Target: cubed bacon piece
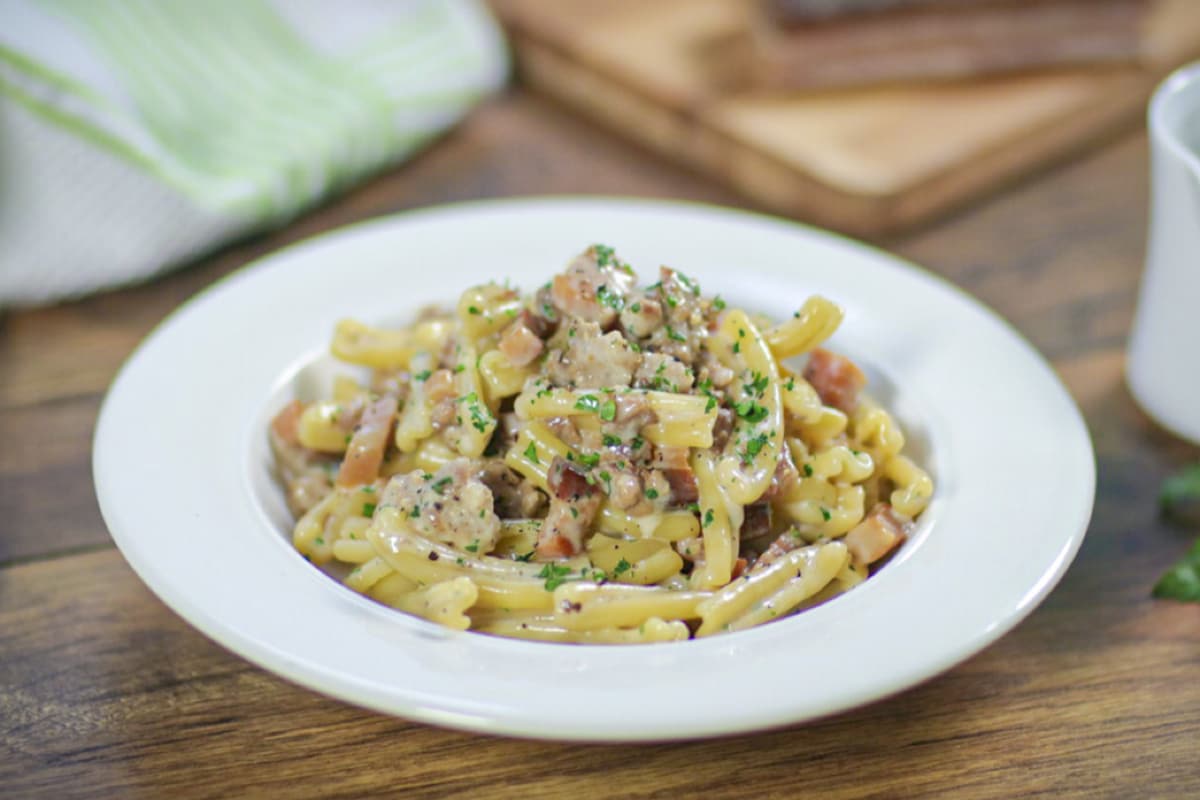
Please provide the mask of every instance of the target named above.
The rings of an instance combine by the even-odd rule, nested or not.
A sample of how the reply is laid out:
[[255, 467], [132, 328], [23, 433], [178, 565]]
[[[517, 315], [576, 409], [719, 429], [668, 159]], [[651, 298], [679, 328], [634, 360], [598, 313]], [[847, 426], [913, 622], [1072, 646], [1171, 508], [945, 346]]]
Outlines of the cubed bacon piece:
[[432, 474], [420, 470], [394, 476], [380, 494], [380, 506], [396, 506], [405, 524], [421, 535], [450, 545], [459, 549], [474, 548], [468, 551], [483, 554], [493, 549], [501, 528], [500, 518], [494, 513], [495, 500], [491, 491], [478, 475], [476, 464], [468, 459], [453, 459]]
[[519, 318], [506, 328], [499, 341], [498, 348], [514, 366], [524, 366], [532, 362], [542, 353], [544, 346], [542, 339], [528, 326], [523, 318]]
[[599, 490], [594, 481], [589, 481], [587, 473], [578, 464], [556, 456], [547, 475], [547, 484], [555, 498], [566, 501], [574, 501], [598, 493]]
[[689, 449], [686, 447], [656, 446], [650, 466], [660, 471], [670, 486], [671, 491], [670, 506], [685, 506], [698, 501], [699, 495], [696, 480], [688, 462]]
[[526, 479], [497, 459], [486, 459], [478, 467], [477, 476], [492, 493], [496, 514], [503, 519], [526, 519], [535, 517], [545, 504], [545, 496]]
[[861, 522], [846, 534], [844, 541], [855, 562], [862, 564], [871, 564], [883, 558], [907, 539], [912, 521], [897, 512], [888, 503], [878, 503]]
[[540, 530], [536, 550], [539, 560], [549, 560], [572, 556], [582, 549], [584, 535], [590, 528], [604, 498], [594, 481], [589, 481], [583, 468], [558, 456], [552, 464], [547, 475], [547, 483], [552, 493], [549, 510]]
[[[528, 308], [522, 310], [518, 319], [540, 339], [549, 338], [557, 328], [557, 317], [549, 303], [549, 295], [547, 291], [546, 298], [539, 306], [541, 312], [535, 311]], [[539, 297], [543, 294], [539, 292]]]
[[793, 462], [790, 450], [785, 447], [778, 461], [770, 484], [764, 496], [766, 500], [775, 500], [786, 495], [799, 479], [799, 472]]
[[663, 309], [660, 301], [646, 294], [635, 294], [626, 301], [624, 308], [620, 314], [620, 326], [629, 336], [640, 339], [647, 338], [662, 325], [664, 317]]
[[639, 354], [633, 350], [619, 332], [604, 334], [596, 323], [568, 321], [551, 342], [552, 347], [545, 363], [545, 373], [553, 385], [594, 389], [628, 387], [640, 360]]
[[359, 423], [355, 429], [338, 473], [336, 484], [340, 487], [350, 487], [371, 483], [377, 478], [398, 408], [397, 397], [390, 395], [385, 395], [366, 406]]
[[685, 506], [698, 501], [699, 497], [697, 482], [694, 474], [690, 468], [682, 469], [671, 469], [663, 470], [663, 474], [671, 488], [671, 504], [677, 506]]
[[285, 444], [292, 445], [298, 444], [298, 431], [299, 421], [304, 409], [304, 404], [297, 400], [294, 400], [286, 406], [272, 419], [271, 426], [272, 431]]
[[625, 303], [625, 298], [632, 287], [633, 276], [615, 267], [610, 254], [606, 257], [604, 267], [599, 262], [599, 254], [592, 248], [573, 261], [563, 273], [556, 276], [552, 282], [551, 294], [555, 308], [565, 315], [597, 323], [606, 330], [611, 328]]
[[863, 372], [849, 359], [821, 348], [816, 348], [810, 353], [808, 362], [802, 376], [813, 386], [824, 404], [838, 409], [848, 414], [853, 412], [857, 405], [859, 392], [866, 386], [867, 380]]
[[713, 427], [713, 451], [720, 452], [724, 450], [733, 431], [735, 418], [733, 410], [721, 407], [717, 411], [717, 417]]
[[743, 523], [740, 532], [740, 540], [745, 541], [750, 541], [770, 535], [772, 520], [771, 506], [766, 503], [755, 503], [745, 507]]

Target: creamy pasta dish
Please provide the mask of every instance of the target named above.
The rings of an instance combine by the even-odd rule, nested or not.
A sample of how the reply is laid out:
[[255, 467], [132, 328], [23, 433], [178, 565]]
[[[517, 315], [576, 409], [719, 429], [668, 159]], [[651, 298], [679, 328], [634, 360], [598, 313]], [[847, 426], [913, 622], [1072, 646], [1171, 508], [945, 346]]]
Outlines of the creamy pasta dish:
[[335, 380], [329, 400], [286, 405], [273, 419], [269, 434], [277, 470], [295, 519], [293, 544], [304, 557], [380, 603], [456, 629], [555, 642], [632, 643], [675, 641], [750, 628], [810, 608], [862, 583], [903, 543], [934, 492], [930, 476], [904, 454], [905, 438], [894, 417], [864, 394], [866, 377], [850, 359], [821, 347], [843, 318], [839, 306], [819, 296], [808, 297], [788, 320], [774, 322], [707, 296], [685, 273], [665, 267], [645, 286], [609, 246], [594, 245], [530, 295], [496, 282], [468, 288], [452, 310], [426, 309], [405, 329], [383, 329], [347, 319], [337, 324], [330, 349], [338, 359], [364, 369]]

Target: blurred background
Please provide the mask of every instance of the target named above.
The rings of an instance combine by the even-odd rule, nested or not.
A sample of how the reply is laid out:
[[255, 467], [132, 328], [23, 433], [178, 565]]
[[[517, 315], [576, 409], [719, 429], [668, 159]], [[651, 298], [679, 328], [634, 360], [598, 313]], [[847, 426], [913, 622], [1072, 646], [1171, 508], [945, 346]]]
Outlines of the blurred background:
[[[1021, 177], [1137, 123], [1151, 87], [1166, 71], [1200, 51], [1200, 15], [1193, 0], [462, 0], [346, 0], [333, 9], [316, 0], [186, 3], [149, 0], [3, 0], [0, 4], [0, 84], [4, 89], [0, 119], [0, 306], [39, 304], [145, 279], [245, 236], [272, 228], [419, 153], [483, 102], [518, 81], [562, 109], [728, 190], [735, 202], [868, 237], [895, 234], [928, 223]], [[581, 153], [570, 180], [545, 185], [549, 191], [639, 193], [637, 182], [595, 182]], [[434, 185], [423, 200], [430, 203], [492, 192], [450, 191]]]

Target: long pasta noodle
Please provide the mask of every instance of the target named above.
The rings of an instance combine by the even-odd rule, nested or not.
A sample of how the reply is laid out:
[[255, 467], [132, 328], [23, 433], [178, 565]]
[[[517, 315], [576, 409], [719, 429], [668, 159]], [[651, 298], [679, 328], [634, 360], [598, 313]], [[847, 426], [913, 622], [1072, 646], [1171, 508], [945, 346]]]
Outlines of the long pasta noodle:
[[901, 421], [864, 391], [864, 373], [848, 358], [825, 349], [844, 318], [840, 307], [822, 296], [802, 298], [796, 312], [779, 323], [703, 294], [694, 278], [664, 266], [657, 282], [640, 286], [632, 269], [611, 248], [594, 244], [531, 295], [496, 281], [462, 289], [451, 310], [426, 309], [413, 324], [396, 329], [345, 318], [334, 325], [330, 351], [357, 371], [335, 377], [324, 399], [291, 403], [272, 421], [269, 434], [279, 476], [295, 518], [291, 541], [299, 554], [355, 591], [411, 617], [448, 628], [543, 642], [610, 645], [667, 643], [758, 627], [829, 601], [869, 579], [905, 541], [936, 494], [933, 476], [909, 453]]

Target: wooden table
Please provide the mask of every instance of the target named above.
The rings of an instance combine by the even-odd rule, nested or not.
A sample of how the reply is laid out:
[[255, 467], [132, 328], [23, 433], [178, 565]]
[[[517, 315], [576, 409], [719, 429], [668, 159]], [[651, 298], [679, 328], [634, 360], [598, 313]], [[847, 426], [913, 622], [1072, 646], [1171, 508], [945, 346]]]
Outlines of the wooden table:
[[409, 796], [601, 796], [1014, 797], [1019, 796], [1200, 797], [1200, 607], [1151, 600], [1149, 587], [1197, 533], [1160, 521], [1154, 496], [1162, 478], [1198, 453], [1155, 429], [1133, 406], [1122, 380], [1123, 352], [1144, 255], [1148, 157], [1145, 133], [1133, 132], [924, 231], [879, 243], [935, 270], [996, 308], [1051, 359], [1087, 416], [1099, 461], [1098, 499], [1091, 529], [1073, 566], [1049, 599], [1017, 629], [967, 663], [903, 695], [823, 721], [779, 731], [706, 742], [629, 746], [560, 745], [481, 737], [427, 727], [359, 710], [286, 683], [216, 646], [163, 606], [137, 579], [114, 548], [96, 507], [90, 471], [91, 434], [102, 395], [123, 360], [161, 318], [194, 292], [263, 253], [330, 227], [411, 207], [487, 196], [580, 192], [680, 197], [739, 206], [739, 198], [593, 129], [544, 101], [518, 91], [491, 103], [424, 155], [277, 232], [230, 248], [159, 282], [53, 308], [9, 313], [0, 327], [0, 796], [361, 796], [389, 792]]

